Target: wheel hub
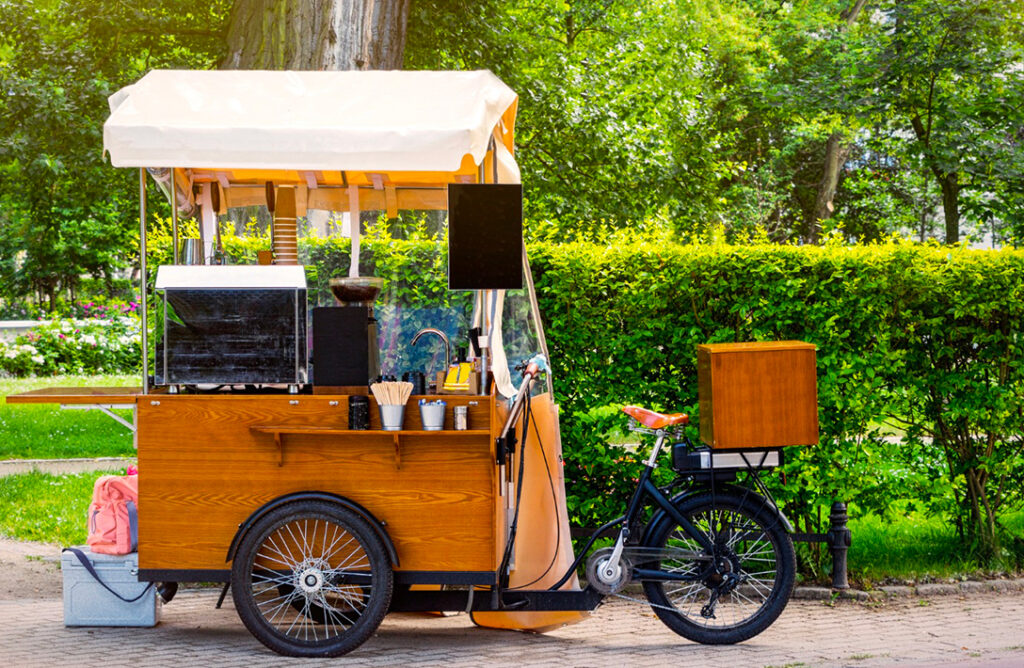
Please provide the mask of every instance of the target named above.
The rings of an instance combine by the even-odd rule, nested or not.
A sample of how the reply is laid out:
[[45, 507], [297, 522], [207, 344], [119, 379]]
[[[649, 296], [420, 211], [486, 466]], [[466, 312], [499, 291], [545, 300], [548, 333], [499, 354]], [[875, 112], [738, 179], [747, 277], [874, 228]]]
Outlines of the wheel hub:
[[610, 594], [622, 590], [631, 580], [631, 565], [624, 557], [616, 561], [611, 561], [612, 548], [602, 548], [591, 555], [587, 564], [587, 581], [601, 593]]
[[323, 573], [319, 568], [313, 567], [308, 567], [297, 574], [296, 581], [297, 586], [305, 595], [314, 595], [320, 592], [324, 583], [324, 577]]

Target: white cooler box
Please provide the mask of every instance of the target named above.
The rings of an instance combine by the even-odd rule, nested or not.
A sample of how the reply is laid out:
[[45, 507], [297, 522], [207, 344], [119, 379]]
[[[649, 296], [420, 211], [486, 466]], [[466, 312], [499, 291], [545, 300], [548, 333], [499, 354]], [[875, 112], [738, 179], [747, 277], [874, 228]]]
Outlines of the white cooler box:
[[126, 599], [134, 599], [141, 594], [140, 598], [132, 602], [122, 601], [101, 585], [71, 551], [62, 552], [61, 564], [63, 580], [64, 626], [83, 626], [150, 627], [158, 624], [161, 608], [161, 602], [154, 583], [140, 582], [137, 577], [138, 569], [138, 554], [117, 555], [93, 554], [86, 545], [76, 548], [82, 551], [89, 560], [100, 579], [110, 588]]

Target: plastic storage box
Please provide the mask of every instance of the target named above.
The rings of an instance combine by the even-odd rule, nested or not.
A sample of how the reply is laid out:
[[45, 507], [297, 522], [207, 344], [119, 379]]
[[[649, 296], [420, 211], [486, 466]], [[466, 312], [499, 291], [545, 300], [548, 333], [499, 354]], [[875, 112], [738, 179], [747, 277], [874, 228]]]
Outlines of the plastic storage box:
[[134, 598], [146, 589], [145, 595], [130, 604], [120, 600], [108, 591], [94, 578], [71, 552], [63, 552], [61, 562], [63, 580], [64, 626], [82, 626], [153, 627], [159, 622], [161, 604], [154, 585], [138, 580], [138, 554], [118, 555], [94, 554], [84, 545], [79, 548], [89, 558], [102, 581], [119, 594], [128, 599]]

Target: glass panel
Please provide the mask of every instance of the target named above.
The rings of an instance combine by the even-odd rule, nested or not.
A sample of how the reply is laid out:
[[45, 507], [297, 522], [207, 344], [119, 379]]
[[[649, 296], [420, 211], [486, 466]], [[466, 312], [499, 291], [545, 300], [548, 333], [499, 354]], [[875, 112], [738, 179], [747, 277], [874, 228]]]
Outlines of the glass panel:
[[[384, 278], [384, 286], [375, 303], [374, 314], [377, 322], [382, 374], [401, 378], [402, 372], [417, 371], [427, 373], [428, 382], [445, 366], [445, 348], [437, 336], [426, 335], [413, 346], [412, 341], [417, 332], [425, 328], [437, 328], [449, 338], [453, 361], [458, 348], [468, 348], [468, 332], [472, 315], [473, 293], [466, 291], [448, 291], [447, 286], [447, 228], [445, 211], [401, 211], [399, 218], [390, 221], [380, 212], [364, 212], [360, 253], [360, 275]], [[327, 255], [311, 259], [327, 269], [310, 282], [311, 302], [326, 305], [335, 303], [328, 287], [330, 277], [348, 276], [349, 248], [346, 240], [334, 238], [331, 242], [312, 245]]]

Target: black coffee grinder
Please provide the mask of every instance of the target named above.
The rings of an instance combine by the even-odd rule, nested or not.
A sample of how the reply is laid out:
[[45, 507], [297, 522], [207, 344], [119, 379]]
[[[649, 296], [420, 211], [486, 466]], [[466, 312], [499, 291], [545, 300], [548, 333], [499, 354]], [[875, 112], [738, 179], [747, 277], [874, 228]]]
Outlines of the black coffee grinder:
[[313, 328], [314, 386], [349, 387], [366, 387], [371, 380], [380, 374], [379, 347], [376, 321], [373, 311], [374, 302], [383, 285], [383, 280], [376, 277], [348, 277], [329, 280], [330, 288], [338, 303], [334, 306], [313, 308]]

